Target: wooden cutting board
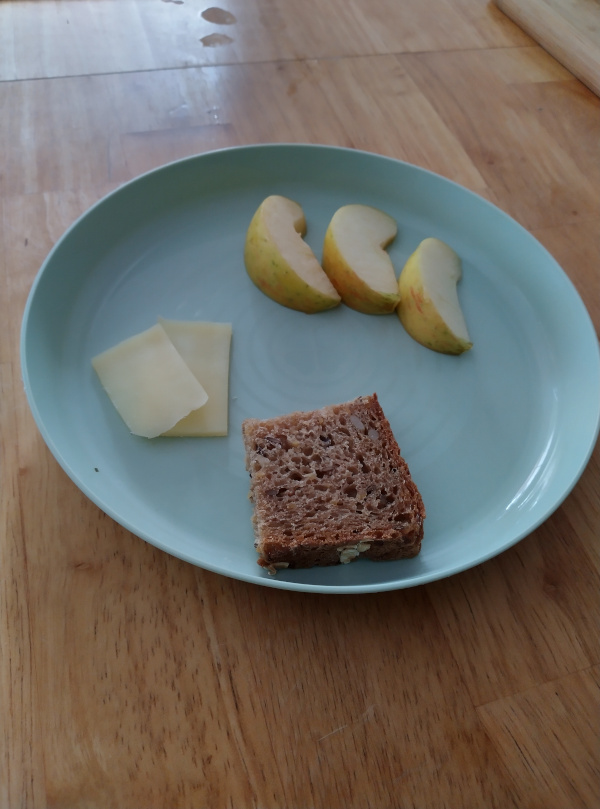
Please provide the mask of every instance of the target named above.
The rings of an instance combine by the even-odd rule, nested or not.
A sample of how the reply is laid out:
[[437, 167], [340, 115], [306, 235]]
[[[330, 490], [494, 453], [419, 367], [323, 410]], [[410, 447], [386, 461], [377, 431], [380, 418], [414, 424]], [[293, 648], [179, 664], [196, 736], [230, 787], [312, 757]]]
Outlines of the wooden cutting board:
[[600, 95], [600, 0], [495, 0], [497, 6], [571, 72], [598, 95]]

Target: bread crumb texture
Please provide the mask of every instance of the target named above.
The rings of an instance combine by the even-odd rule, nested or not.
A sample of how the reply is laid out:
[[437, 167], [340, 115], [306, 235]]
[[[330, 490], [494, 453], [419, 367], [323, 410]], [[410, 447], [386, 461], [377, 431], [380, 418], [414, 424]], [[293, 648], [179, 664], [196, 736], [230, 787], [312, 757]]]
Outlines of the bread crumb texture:
[[253, 520], [258, 563], [272, 573], [283, 568], [301, 568], [348, 563], [361, 556], [376, 560], [394, 560], [418, 555], [423, 537], [424, 504], [377, 398], [374, 394], [314, 411], [293, 413], [270, 419], [246, 419], [242, 426], [246, 455], [246, 466], [250, 475], [250, 499], [254, 504]]

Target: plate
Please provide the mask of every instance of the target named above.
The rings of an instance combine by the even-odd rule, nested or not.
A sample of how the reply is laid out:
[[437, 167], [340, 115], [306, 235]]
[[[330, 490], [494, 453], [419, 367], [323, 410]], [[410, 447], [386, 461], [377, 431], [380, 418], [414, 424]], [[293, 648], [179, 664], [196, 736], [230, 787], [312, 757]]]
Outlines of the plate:
[[[102, 510], [139, 537], [174, 556], [223, 575], [276, 588], [333, 593], [360, 593], [411, 587], [454, 574], [501, 553], [534, 530], [560, 505], [584, 469], [597, 437], [600, 414], [600, 363], [597, 339], [587, 311], [566, 274], [536, 240], [504, 212], [466, 189], [423, 169], [378, 155], [335, 147], [281, 144], [249, 146], [211, 152], [169, 164], [127, 183], [92, 207], [57, 241], [34, 282], [24, 314], [21, 341], [22, 370], [26, 392], [36, 423], [50, 450], [73, 481]], [[421, 554], [416, 559], [381, 563], [360, 559], [348, 565], [268, 574], [256, 564], [241, 428], [241, 420], [321, 407], [376, 391], [424, 500], [428, 512]], [[395, 315], [372, 317], [341, 307], [314, 316], [281, 308], [253, 286], [243, 267], [243, 247], [247, 225], [264, 196], [275, 193], [291, 197], [303, 205], [308, 225], [307, 240], [319, 256], [327, 222], [337, 208], [350, 202], [377, 206], [396, 218], [400, 232], [389, 252], [398, 270], [423, 237], [435, 236], [451, 244], [463, 261], [459, 295], [475, 348], [460, 357], [443, 356], [423, 348], [406, 334]], [[90, 362], [93, 355], [154, 324], [158, 317], [233, 323], [230, 381], [230, 429], [227, 438], [147, 440], [130, 435], [99, 384]]]

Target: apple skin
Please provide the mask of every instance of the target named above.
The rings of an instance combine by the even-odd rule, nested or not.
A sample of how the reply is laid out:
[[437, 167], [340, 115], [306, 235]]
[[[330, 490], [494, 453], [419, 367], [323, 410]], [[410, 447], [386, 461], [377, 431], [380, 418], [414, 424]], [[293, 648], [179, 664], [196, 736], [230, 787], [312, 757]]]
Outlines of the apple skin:
[[[459, 355], [472, 348], [473, 344], [469, 338], [456, 293], [456, 285], [461, 277], [460, 259], [449, 246], [436, 239], [425, 239], [411, 255], [400, 274], [398, 281], [400, 300], [397, 310], [398, 317], [410, 336], [424, 346], [439, 353]], [[449, 277], [447, 290], [459, 328], [454, 332], [442, 316], [425, 287], [423, 275], [423, 251], [429, 247], [435, 249], [444, 264], [438, 268]]]
[[340, 304], [341, 298], [327, 277], [310, 247], [302, 238], [306, 232], [306, 222], [301, 206], [289, 199], [278, 195], [271, 195], [264, 200], [255, 213], [248, 228], [244, 250], [244, 261], [248, 275], [261, 291], [280, 304], [289, 308], [310, 314], [334, 308]]
[[[394, 267], [385, 249], [396, 237], [397, 229], [395, 221], [385, 213], [369, 206], [353, 204], [344, 206], [336, 211], [326, 231], [323, 247], [322, 266], [345, 304], [358, 311], [369, 314], [388, 314], [394, 311], [399, 301], [399, 297]], [[373, 268], [377, 268], [376, 277], [371, 274]]]

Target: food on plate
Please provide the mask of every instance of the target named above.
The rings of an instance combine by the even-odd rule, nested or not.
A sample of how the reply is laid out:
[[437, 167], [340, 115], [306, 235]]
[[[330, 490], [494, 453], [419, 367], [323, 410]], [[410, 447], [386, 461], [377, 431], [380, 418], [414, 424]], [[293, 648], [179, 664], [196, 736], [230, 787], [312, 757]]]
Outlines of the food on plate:
[[181, 419], [192, 411], [201, 407], [207, 402], [208, 394], [181, 357], [161, 325], [158, 324], [123, 341], [93, 358], [92, 364], [103, 386], [116, 409], [133, 434], [149, 438], [156, 437], [172, 427]]
[[442, 353], [458, 355], [470, 349], [472, 344], [457, 294], [457, 285], [462, 275], [460, 259], [453, 249], [437, 238], [428, 238], [422, 241], [406, 262], [398, 281], [400, 297], [397, 313], [407, 332], [417, 341], [428, 348]]
[[372, 394], [341, 404], [265, 419], [246, 419], [242, 425], [247, 469], [250, 475], [250, 499], [254, 505], [253, 520], [258, 563], [272, 573], [284, 568], [303, 568], [347, 563], [360, 556], [375, 560], [394, 560], [417, 555], [420, 551], [425, 513], [423, 502], [376, 395]]
[[228, 409], [229, 363], [232, 328], [231, 324], [221, 323], [169, 320], [159, 318], [159, 322], [185, 363], [207, 392], [208, 400], [201, 408], [194, 410], [163, 434], [169, 436], [225, 436], [228, 431]]
[[383, 314], [392, 312], [398, 304], [399, 296], [396, 275], [391, 259], [385, 249], [397, 235], [397, 226], [394, 219], [379, 209], [359, 204], [351, 204], [339, 208], [335, 213], [327, 229], [323, 245], [322, 266], [340, 295], [344, 303], [356, 310], [372, 314]]
[[340, 296], [329, 280], [310, 247], [302, 238], [306, 233], [306, 223], [302, 207], [295, 202], [283, 196], [271, 195], [263, 201], [253, 216], [247, 232], [244, 253], [245, 264], [248, 274], [257, 287], [274, 300], [287, 307], [307, 313], [314, 313], [339, 306]]
[[149, 438], [160, 436], [209, 436], [226, 435], [228, 427], [228, 401], [229, 357], [232, 329], [231, 324], [167, 320], [160, 318], [158, 324], [117, 344], [92, 359], [92, 364], [109, 398], [133, 434]]

